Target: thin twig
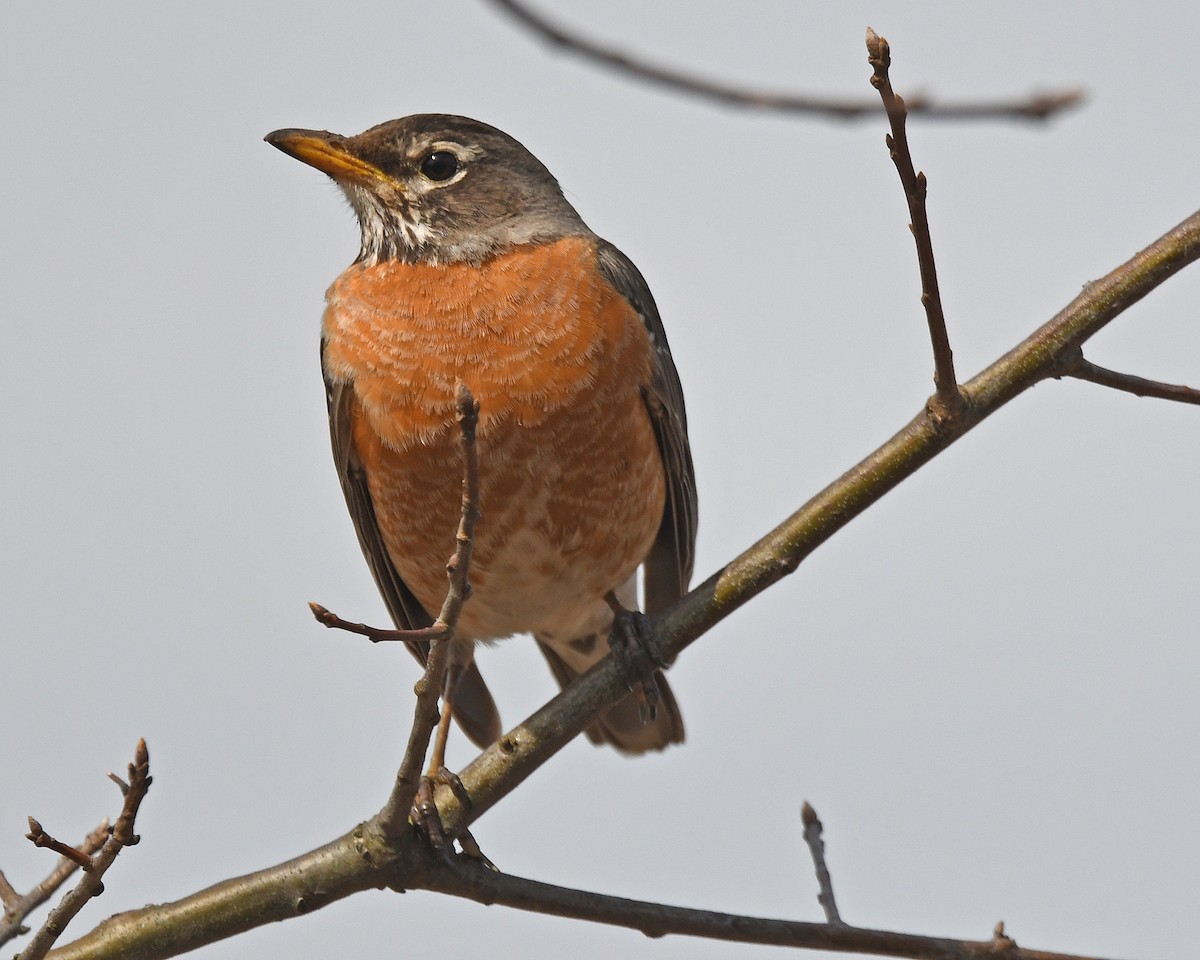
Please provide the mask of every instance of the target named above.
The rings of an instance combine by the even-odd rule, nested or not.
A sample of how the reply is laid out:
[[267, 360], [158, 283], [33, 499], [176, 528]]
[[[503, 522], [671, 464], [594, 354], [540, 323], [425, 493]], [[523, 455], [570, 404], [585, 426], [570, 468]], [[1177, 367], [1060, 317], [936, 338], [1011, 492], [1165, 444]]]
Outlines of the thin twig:
[[381, 628], [345, 620], [318, 603], [309, 603], [313, 616], [325, 626], [365, 636], [373, 642], [396, 641], [430, 644], [423, 675], [414, 688], [416, 699], [413, 722], [405, 752], [388, 800], [379, 816], [385, 835], [392, 838], [399, 837], [408, 824], [413, 803], [421, 782], [423, 762], [434, 730], [439, 720], [438, 699], [444, 694], [450, 647], [462, 608], [470, 594], [469, 572], [475, 525], [479, 517], [479, 466], [476, 439], [479, 405], [463, 382], [456, 384], [456, 421], [459, 427], [463, 466], [462, 503], [455, 550], [446, 567], [449, 586], [438, 618], [428, 627], [412, 629]]
[[[620, 73], [674, 90], [738, 108], [824, 116], [835, 119], [852, 120], [875, 115], [878, 108], [873, 101], [828, 98], [748, 89], [673, 70], [631, 57], [617, 50], [603, 46], [557, 26], [518, 0], [493, 0], [494, 4], [552, 45], [573, 52]], [[909, 104], [909, 111], [932, 119], [951, 120], [988, 120], [995, 119], [1044, 121], [1053, 115], [1083, 102], [1082, 92], [1077, 89], [1033, 95], [1025, 100], [949, 104], [937, 103], [928, 98], [913, 98]]]
[[471, 592], [469, 574], [475, 527], [480, 515], [479, 464], [476, 437], [479, 406], [464, 383], [459, 382], [456, 387], [456, 419], [459, 427], [463, 468], [461, 512], [454, 553], [447, 564], [448, 590], [440, 614], [430, 629], [438, 634], [433, 638], [424, 676], [415, 687], [417, 701], [408, 743], [389, 798], [378, 816], [385, 836], [398, 837], [407, 824], [415, 796], [420, 785], [423, 763], [434, 728], [439, 718], [437, 699], [442, 692], [453, 635], [463, 607]]
[[92, 869], [92, 859], [89, 854], [58, 840], [46, 832], [40, 823], [33, 816], [28, 817], [29, 832], [25, 835], [36, 847], [49, 849], [70, 861], [77, 867], [86, 870]]
[[623, 898], [548, 884], [493, 871], [459, 860], [453, 868], [437, 869], [429, 889], [490, 905], [499, 904], [513, 908], [634, 929], [655, 938], [671, 934], [701, 937], [713, 940], [935, 960], [975, 960], [996, 954], [1007, 960], [1090, 960], [1078, 956], [1020, 948], [1008, 938], [1002, 953], [994, 954], [999, 942], [995, 935], [986, 941], [967, 941], [855, 927], [846, 924], [816, 923], [728, 914]]
[[814, 863], [814, 867], [819, 886], [818, 901], [823, 909], [828, 923], [834, 925], [843, 925], [835, 900], [831, 876], [826, 865], [822, 835], [823, 826], [813, 807], [805, 800], [801, 813], [805, 839]]
[[1061, 375], [1087, 381], [1139, 396], [1168, 400], [1191, 404], [1200, 404], [1200, 389], [1179, 385], [1169, 384], [1115, 371], [1095, 365], [1078, 353], [1074, 358], [1065, 362], [1061, 368]]
[[414, 642], [431, 641], [445, 637], [445, 627], [436, 625], [423, 628], [408, 629], [380, 628], [363, 623], [344, 620], [320, 604], [310, 601], [309, 606], [315, 618], [327, 628], [337, 629], [366, 637], [374, 643], [395, 641]]
[[[3, 905], [3, 917], [0, 921], [0, 946], [28, 930], [22, 923], [30, 914], [52, 896], [79, 867], [79, 863], [74, 859], [64, 856], [44, 880], [23, 896], [18, 894], [0, 871], [0, 901]], [[106, 818], [74, 849], [89, 857], [102, 847], [109, 834], [109, 822]]]
[[879, 92], [888, 117], [891, 130], [886, 142], [902, 183], [911, 217], [910, 225], [916, 244], [922, 288], [921, 301], [925, 309], [935, 362], [934, 383], [941, 416], [955, 416], [960, 412], [964, 401], [957, 384], [938, 284], [930, 230], [926, 207], [927, 181], [924, 173], [915, 172], [905, 130], [907, 111], [903, 98], [894, 92], [889, 78], [890, 50], [888, 42], [868, 27], [866, 39], [870, 63], [873, 69], [871, 83]]
[[446, 567], [450, 585], [439, 616], [434, 625], [442, 624], [447, 631], [453, 633], [463, 608], [471, 593], [469, 571], [473, 548], [475, 526], [480, 517], [479, 464], [476, 436], [478, 423], [479, 405], [465, 384], [460, 381], [456, 384], [456, 419], [459, 426], [463, 470], [461, 510], [459, 526], [456, 536], [456, 548]]
[[95, 855], [89, 858], [89, 865], [85, 867], [77, 884], [67, 892], [34, 935], [20, 955], [21, 960], [41, 960], [70, 922], [90, 899], [103, 892], [102, 878], [124, 847], [135, 845], [140, 839], [133, 831], [137, 814], [152, 782], [149, 772], [149, 758], [145, 740], [138, 741], [134, 761], [128, 765], [128, 781], [123, 792], [124, 800], [121, 812], [111, 831]]

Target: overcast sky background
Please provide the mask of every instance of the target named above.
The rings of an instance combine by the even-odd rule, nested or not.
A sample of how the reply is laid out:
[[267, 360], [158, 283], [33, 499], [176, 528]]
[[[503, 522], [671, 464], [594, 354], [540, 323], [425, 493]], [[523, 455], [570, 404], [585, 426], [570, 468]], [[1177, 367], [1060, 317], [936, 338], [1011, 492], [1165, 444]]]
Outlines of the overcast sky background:
[[[0, 37], [5, 136], [0, 241], [4, 351], [0, 550], [5, 631], [0, 703], [6, 770], [0, 795], [0, 867], [24, 890], [53, 864], [21, 837], [30, 812], [62, 839], [78, 839], [119, 803], [103, 772], [124, 769], [139, 735], [149, 740], [155, 784], [138, 822], [143, 844], [123, 855], [72, 934], [121, 909], [179, 898], [216, 881], [283, 861], [339, 835], [382, 804], [401, 752], [417, 669], [407, 654], [326, 632], [307, 613], [313, 599], [354, 620], [384, 620], [330, 462], [316, 344], [324, 289], [358, 251], [355, 220], [331, 182], [260, 142], [267, 131], [293, 125], [351, 133], [408, 112], [462, 112], [510, 131], [548, 165], [589, 224], [632, 256], [655, 291], [686, 389], [701, 499], [698, 583], [903, 425], [931, 392], [931, 362], [903, 196], [885, 149], [883, 117], [850, 124], [739, 112], [645, 88], [548, 49], [483, 2], [8, 4]], [[1200, 885], [1198, 646], [1200, 411], [1074, 382], [1048, 382], [1018, 399], [844, 530], [789, 578], [691, 647], [671, 674], [689, 729], [686, 746], [634, 762], [578, 741], [476, 825], [481, 846], [505, 870], [547, 881], [688, 906], [814, 920], [821, 917], [797, 811], [806, 797], [822, 815], [842, 915], [855, 925], [985, 939], [1000, 918], [1023, 947], [1160, 959], [1191, 955]], [[1047, 125], [911, 123], [912, 150], [930, 181], [929, 207], [949, 328], [961, 374], [972, 375], [1197, 206], [1196, 4], [648, 2], [558, 2], [561, 21], [644, 56], [753, 85], [872, 98], [862, 37], [868, 23], [892, 42], [896, 88], [963, 100], [1082, 85], [1087, 104]], [[642, 935], [416, 893], [363, 895], [206, 949], [204, 958], [417, 956], [695, 958], [777, 956], [769, 949]], [[1200, 269], [1192, 268], [1121, 317], [1086, 350], [1095, 362], [1171, 382], [1200, 382]], [[509, 726], [545, 701], [555, 685], [529, 640], [517, 638], [479, 657]], [[455, 768], [473, 756], [461, 735], [450, 746]]]

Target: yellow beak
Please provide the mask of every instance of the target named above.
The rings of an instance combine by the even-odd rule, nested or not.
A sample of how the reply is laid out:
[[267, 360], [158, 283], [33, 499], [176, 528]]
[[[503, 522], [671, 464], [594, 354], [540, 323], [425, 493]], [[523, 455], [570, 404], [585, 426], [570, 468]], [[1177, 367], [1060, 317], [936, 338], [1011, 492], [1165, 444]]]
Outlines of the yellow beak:
[[338, 181], [350, 181], [370, 186], [385, 182], [395, 188], [399, 184], [377, 167], [353, 154], [344, 146], [345, 138], [328, 132], [289, 128], [275, 131], [264, 137], [265, 141], [285, 153], [323, 172]]

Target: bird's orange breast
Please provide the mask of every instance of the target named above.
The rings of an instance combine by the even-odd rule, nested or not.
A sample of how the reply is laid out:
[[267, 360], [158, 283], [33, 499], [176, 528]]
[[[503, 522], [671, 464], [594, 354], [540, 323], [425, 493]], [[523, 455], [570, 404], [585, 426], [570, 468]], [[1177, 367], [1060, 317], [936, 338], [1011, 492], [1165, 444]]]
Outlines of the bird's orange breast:
[[353, 384], [359, 408], [353, 434], [356, 453], [365, 468], [379, 526], [396, 569], [428, 611], [438, 611], [446, 588], [444, 565], [453, 547], [460, 503], [461, 460], [454, 415], [456, 379], [464, 381], [480, 403], [479, 444], [482, 518], [478, 525], [472, 570], [475, 591], [459, 623], [461, 637], [486, 640], [533, 630], [569, 631], [606, 592], [620, 586], [644, 559], [658, 530], [664, 503], [664, 471], [641, 391], [650, 381], [653, 359], [649, 336], [638, 314], [597, 270], [595, 242], [572, 236], [550, 244], [518, 246], [481, 264], [409, 264], [393, 261], [351, 267], [330, 287], [324, 323], [326, 375]]

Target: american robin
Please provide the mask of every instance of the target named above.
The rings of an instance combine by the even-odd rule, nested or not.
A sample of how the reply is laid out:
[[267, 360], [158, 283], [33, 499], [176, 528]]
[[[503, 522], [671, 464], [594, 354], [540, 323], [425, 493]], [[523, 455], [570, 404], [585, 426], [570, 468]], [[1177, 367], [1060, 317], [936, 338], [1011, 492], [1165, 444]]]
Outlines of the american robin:
[[[472, 645], [530, 632], [563, 686], [606, 654], [615, 608], [637, 609], [636, 571], [642, 566], [644, 607], [652, 615], [686, 592], [693, 567], [697, 504], [682, 391], [657, 308], [643, 277], [630, 260], [586, 226], [546, 167], [515, 139], [481, 122], [450, 115], [415, 115], [379, 125], [353, 137], [293, 128], [270, 133], [266, 142], [329, 175], [345, 193], [362, 227], [360, 255], [329, 287], [323, 323], [322, 356], [335, 462], [364, 554], [398, 628], [427, 626], [446, 593], [444, 567], [460, 512], [460, 450], [455, 415], [455, 380], [464, 381], [480, 404], [478, 438], [481, 508], [471, 567], [472, 595], [456, 627], [462, 669], [453, 700], [454, 715], [471, 739], [484, 747], [502, 733], [494, 701], [470, 657]], [[683, 740], [681, 715], [665, 680], [657, 676], [659, 703], [649, 720], [631, 693], [586, 730], [590, 739], [635, 754]]]

